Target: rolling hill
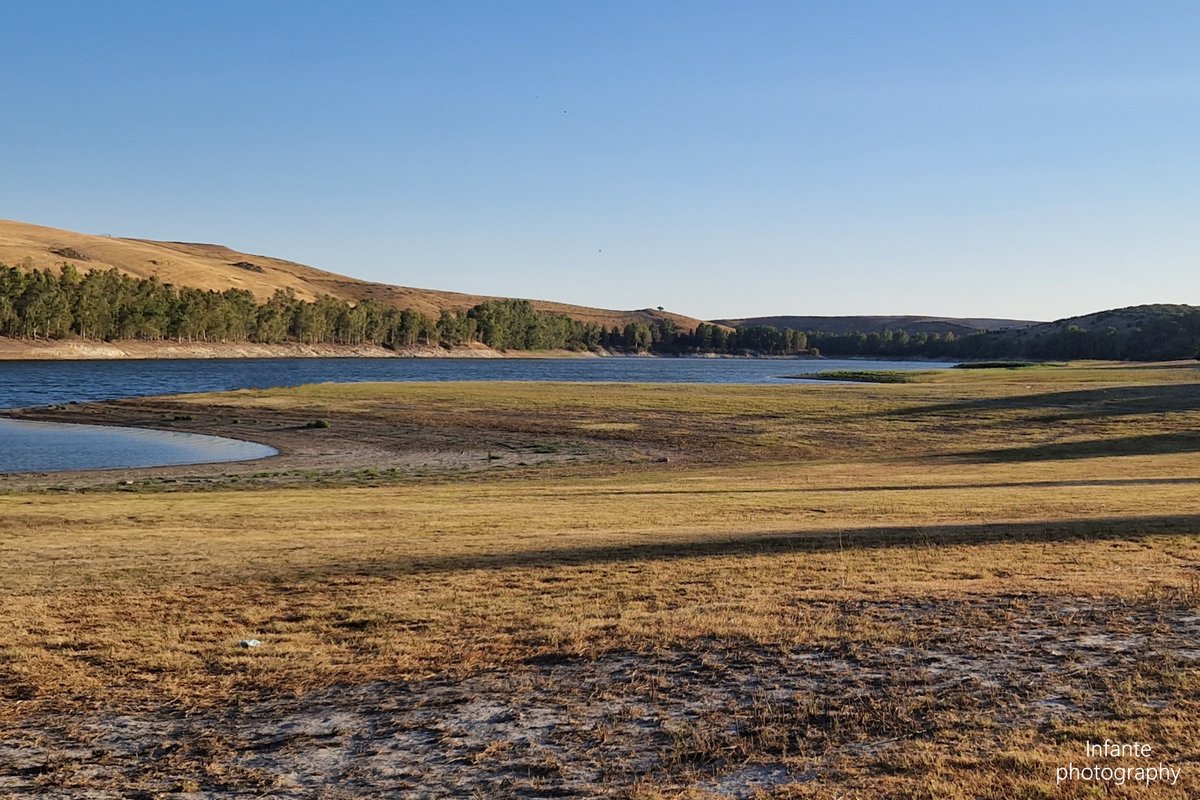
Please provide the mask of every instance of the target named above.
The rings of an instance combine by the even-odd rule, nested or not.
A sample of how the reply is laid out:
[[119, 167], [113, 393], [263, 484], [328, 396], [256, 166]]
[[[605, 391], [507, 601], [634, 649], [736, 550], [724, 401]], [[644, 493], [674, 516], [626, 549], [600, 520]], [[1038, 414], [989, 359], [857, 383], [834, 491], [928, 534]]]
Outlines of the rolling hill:
[[1151, 304], [1113, 309], [1015, 328], [993, 328], [981, 330], [909, 330], [898, 335], [894, 321], [885, 327], [889, 332], [850, 330], [844, 333], [809, 331], [807, 344], [828, 356], [917, 357], [942, 359], [1039, 361], [1083, 359], [1157, 361], [1195, 358], [1200, 352], [1200, 307], [1178, 304]]
[[[247, 289], [263, 302], [279, 289], [291, 289], [299, 299], [312, 300], [324, 294], [353, 303], [367, 299], [400, 308], [411, 308], [433, 318], [442, 310], [465, 310], [495, 297], [389, 285], [361, 280], [282, 259], [245, 253], [221, 245], [98, 236], [9, 220], [0, 220], [0, 264], [59, 270], [64, 262], [71, 262], [81, 271], [115, 269], [138, 278], [156, 277], [164, 283], [212, 290]], [[566, 314], [578, 320], [612, 327], [634, 322], [651, 323], [658, 319], [673, 319], [680, 328], [693, 329], [701, 320], [655, 309], [622, 311], [601, 309], [532, 299], [534, 307], [542, 311]]]
[[1092, 332], [1106, 332], [1110, 329], [1118, 334], [1142, 331], [1147, 327], [1167, 321], [1196, 314], [1200, 307], [1183, 304], [1147, 304], [1107, 310], [1027, 326], [1020, 329], [1011, 329], [1004, 332], [1003, 338], [1018, 341], [1032, 339], [1074, 328]]
[[881, 333], [886, 330], [903, 331], [911, 335], [919, 333], [934, 334], [953, 333], [960, 336], [987, 330], [1013, 330], [1026, 328], [1040, 323], [1032, 321], [1008, 319], [931, 317], [927, 316], [797, 316], [787, 315], [721, 320], [717, 322], [735, 328], [759, 326], [767, 326], [813, 332], [817, 331], [841, 335], [852, 333]]
[[1071, 317], [1014, 330], [988, 332], [981, 344], [997, 352], [1072, 358], [1090, 357], [1146, 360], [1194, 357], [1200, 347], [1200, 307], [1183, 304], [1143, 304]]
[[[534, 309], [612, 328], [640, 322], [636, 329], [603, 339], [604, 347], [638, 352], [803, 353], [808, 345], [822, 354], [980, 359], [995, 358], [1058, 359], [1085, 358], [1149, 360], [1193, 357], [1200, 346], [1200, 308], [1183, 305], [1150, 305], [1108, 310], [1046, 323], [1010, 319], [915, 316], [771, 316], [721, 320], [698, 331], [701, 320], [655, 309], [620, 311], [533, 300]], [[432, 320], [442, 311], [464, 311], [497, 297], [396, 286], [360, 280], [290, 261], [238, 251], [220, 245], [99, 236], [0, 219], [0, 262], [19, 268], [60, 270], [68, 262], [81, 271], [114, 269], [137, 279], [154, 278], [164, 284], [204, 290], [248, 289], [261, 303], [281, 289], [293, 292], [297, 300], [311, 301], [326, 295], [351, 305], [367, 300], [398, 309], [411, 309]], [[504, 323], [490, 323], [489, 333], [475, 340], [448, 327], [437, 335], [444, 346], [475, 342], [506, 350], [564, 348], [597, 349], [602, 339], [577, 340], [581, 333], [542, 331], [522, 345], [506, 344]], [[287, 326], [302, 325], [298, 316], [267, 333], [249, 334], [249, 319], [235, 338], [257, 343], [357, 344], [366, 336], [353, 333], [347, 320], [325, 330], [310, 322], [289, 332]], [[22, 339], [85, 337], [81, 321], [53, 316], [52, 306], [32, 304], [36, 314], [17, 326], [10, 312], [9, 330], [20, 330]], [[222, 344], [228, 328], [201, 309], [176, 325], [174, 338], [207, 341], [207, 330]], [[673, 320], [680, 334], [654, 341], [648, 328], [663, 319]], [[787, 338], [782, 331], [760, 331], [760, 326], [809, 332], [808, 344]], [[439, 344], [412, 328], [408, 343]], [[379, 344], [391, 335], [378, 328], [372, 342]], [[16, 347], [21, 353], [33, 346], [27, 343]], [[203, 320], [205, 328], [186, 328]], [[59, 333], [45, 334], [53, 323]]]

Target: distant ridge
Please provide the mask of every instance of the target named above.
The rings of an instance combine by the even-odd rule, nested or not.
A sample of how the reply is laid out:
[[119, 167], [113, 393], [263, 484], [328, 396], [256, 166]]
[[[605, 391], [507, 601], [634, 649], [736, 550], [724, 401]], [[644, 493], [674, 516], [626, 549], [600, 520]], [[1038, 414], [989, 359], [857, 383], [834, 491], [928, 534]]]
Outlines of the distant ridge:
[[[1092, 359], [1105, 360], [1157, 361], [1200, 358], [1200, 307], [1181, 304], [1149, 304], [1108, 310], [1046, 322], [1014, 327], [977, 330], [914, 329], [897, 327], [898, 317], [824, 318], [838, 321], [846, 327], [865, 326], [867, 320], [883, 327], [886, 332], [858, 329], [839, 332], [806, 329], [807, 344], [828, 356], [915, 357], [970, 360], [1011, 360], [1026, 361]], [[1011, 320], [952, 320], [991, 326]], [[823, 318], [789, 318], [809, 322], [820, 326]]]
[[1077, 331], [1118, 336], [1143, 335], [1157, 328], [1158, 336], [1164, 333], [1163, 325], [1169, 326], [1200, 316], [1200, 307], [1186, 304], [1144, 304], [1095, 312], [1032, 325], [1019, 329], [997, 330], [992, 337], [998, 341], [1025, 344], [1071, 331]]
[[[323, 294], [354, 303], [368, 299], [399, 308], [410, 308], [435, 319], [441, 310], [462, 311], [496, 297], [391, 285], [361, 280], [282, 259], [236, 251], [223, 245], [98, 236], [9, 220], [0, 220], [0, 263], [18, 267], [27, 262], [39, 269], [59, 270], [64, 262], [73, 263], [81, 271], [114, 269], [138, 278], [157, 277], [162, 283], [222, 291], [230, 288], [247, 289], [263, 302], [278, 290], [292, 290], [298, 299], [313, 300]], [[640, 322], [650, 324], [659, 319], [671, 319], [681, 328], [694, 329], [701, 320], [657, 309], [610, 310], [539, 300], [530, 300], [537, 310], [565, 314], [581, 321], [611, 327]]]
[[1102, 331], [1111, 328], [1121, 333], [1140, 328], [1157, 319], [1180, 317], [1196, 313], [1200, 307], [1186, 304], [1144, 304], [1100, 311], [1033, 325], [1017, 333], [1011, 334], [1010, 338], [1026, 338], [1074, 326], [1087, 331]]
[[737, 328], [759, 326], [767, 326], [811, 332], [822, 332], [840, 335], [852, 333], [881, 333], [886, 330], [903, 331], [911, 335], [920, 333], [933, 334], [954, 333], [957, 337], [983, 331], [1003, 331], [1024, 329], [1041, 323], [1025, 320], [981, 318], [956, 318], [908, 315], [892, 316], [773, 316], [719, 320], [715, 322]]

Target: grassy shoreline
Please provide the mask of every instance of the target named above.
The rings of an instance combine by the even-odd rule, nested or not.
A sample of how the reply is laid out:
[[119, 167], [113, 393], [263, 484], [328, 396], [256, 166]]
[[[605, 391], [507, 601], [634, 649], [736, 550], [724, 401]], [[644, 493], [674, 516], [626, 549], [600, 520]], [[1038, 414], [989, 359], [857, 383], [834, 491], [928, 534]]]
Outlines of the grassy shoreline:
[[[1145, 740], [1187, 780], [1152, 795], [1184, 798], [1196, 789], [1200, 678], [1193, 642], [1200, 633], [1200, 444], [1197, 366], [1083, 365], [1056, 369], [942, 371], [915, 383], [689, 387], [605, 384], [334, 384], [93, 404], [56, 413], [144, 423], [186, 410], [186, 428], [204, 433], [255, 426], [284, 445], [296, 474], [255, 478], [231, 464], [180, 470], [148, 493], [122, 481], [156, 481], [161, 470], [0, 481], [0, 543], [8, 568], [0, 578], [0, 751], [0, 791], [232, 793], [249, 786], [281, 798], [312, 796], [334, 775], [345, 794], [559, 792], [644, 798], [749, 795], [757, 781], [768, 797], [1087, 797], [1088, 785], [1056, 786], [1054, 765], [1079, 757], [1085, 739]], [[497, 465], [488, 450], [515, 454]], [[329, 428], [300, 427], [318, 416]]]

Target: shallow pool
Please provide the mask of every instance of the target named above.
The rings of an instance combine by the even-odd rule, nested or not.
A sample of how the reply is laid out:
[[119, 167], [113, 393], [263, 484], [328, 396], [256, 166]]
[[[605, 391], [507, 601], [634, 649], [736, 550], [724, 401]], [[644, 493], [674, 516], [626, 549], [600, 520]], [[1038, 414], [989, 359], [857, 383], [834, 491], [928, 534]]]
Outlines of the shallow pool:
[[176, 432], [104, 426], [20, 421], [0, 418], [0, 473], [9, 473], [141, 467], [251, 460], [275, 455], [278, 451], [266, 445], [221, 437]]

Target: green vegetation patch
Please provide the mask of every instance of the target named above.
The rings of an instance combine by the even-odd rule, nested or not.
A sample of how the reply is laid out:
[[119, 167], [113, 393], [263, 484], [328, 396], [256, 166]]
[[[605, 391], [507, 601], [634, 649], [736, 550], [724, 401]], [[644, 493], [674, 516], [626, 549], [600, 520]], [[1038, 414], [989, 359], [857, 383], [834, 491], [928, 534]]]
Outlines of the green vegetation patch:
[[[688, 330], [669, 317], [609, 327], [538, 309], [527, 300], [489, 300], [467, 309], [441, 310], [436, 319], [410, 308], [400, 309], [368, 299], [355, 303], [325, 295], [309, 302], [281, 289], [264, 302], [248, 290], [230, 288], [220, 292], [131, 277], [114, 270], [80, 272], [74, 264], [63, 262], [60, 275], [49, 269], [36, 270], [28, 259], [19, 268], [0, 264], [0, 336], [37, 339], [56, 339], [230, 342], [371, 345], [397, 349], [419, 346], [453, 348], [479, 343], [497, 350], [607, 351], [670, 354], [713, 353], [740, 355], [799, 355], [808, 352], [805, 333], [762, 326], [733, 329], [708, 322]], [[261, 272], [252, 262], [235, 262], [232, 267]]]
[[875, 383], [913, 383], [930, 374], [933, 371], [870, 371], [842, 370], [838, 371], [828, 371], [805, 375], [783, 376], [788, 378]]
[[958, 369], [1017, 369], [1038, 366], [1038, 362], [1012, 361], [984, 361], [982, 362], [967, 362], [955, 364], [953, 368]]

